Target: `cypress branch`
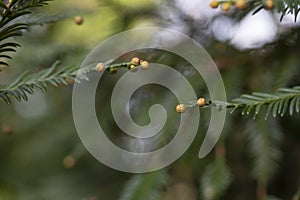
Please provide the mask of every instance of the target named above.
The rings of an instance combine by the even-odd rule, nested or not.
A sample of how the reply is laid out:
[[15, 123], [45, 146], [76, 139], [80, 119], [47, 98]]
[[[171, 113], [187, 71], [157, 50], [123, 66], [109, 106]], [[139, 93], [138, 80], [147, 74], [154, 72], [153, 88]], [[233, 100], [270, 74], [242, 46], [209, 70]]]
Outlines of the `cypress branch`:
[[[265, 113], [265, 118], [266, 120], [270, 114], [274, 117], [277, 117], [278, 115], [282, 117], [288, 113], [292, 116], [295, 112], [300, 113], [300, 86], [296, 86], [292, 88], [280, 88], [274, 93], [269, 93], [255, 92], [251, 94], [244, 94], [239, 97], [234, 99], [230, 102], [226, 102], [215, 100], [209, 100], [204, 104], [199, 107], [216, 107], [219, 111], [228, 108], [233, 108], [231, 112], [232, 113], [238, 110], [241, 110], [242, 115], [253, 115], [254, 120], [257, 116], [257, 115], [263, 112]], [[194, 107], [199, 106], [195, 101], [191, 101], [193, 102], [184, 106], [188, 109], [190, 109]]]
[[[11, 83], [4, 86], [0, 87], [0, 99], [4, 100], [4, 103], [11, 104], [11, 97], [13, 97], [19, 101], [23, 100], [28, 101], [28, 95], [34, 95], [34, 88], [37, 88], [46, 93], [48, 87], [52, 86], [56, 87], [62, 84], [67, 85], [69, 80], [80, 82], [80, 79], [88, 80], [87, 75], [89, 73], [97, 71], [100, 72], [106, 71], [112, 73], [116, 73], [117, 69], [124, 68], [128, 70], [135, 70], [140, 65], [143, 69], [143, 64], [148, 61], [142, 61], [141, 64], [137, 63], [133, 64], [132, 62], [118, 63], [111, 64], [112, 61], [108, 61], [104, 63], [99, 63], [91, 64], [87, 66], [81, 68], [77, 66], [59, 67], [59, 61], [57, 61], [49, 68], [43, 70], [39, 72], [32, 74], [28, 74], [28, 72], [25, 72], [22, 74]], [[99, 65], [104, 67], [103, 69], [99, 69]]]
[[298, 114], [300, 110], [300, 87], [298, 86], [291, 88], [281, 88], [276, 92], [272, 94], [267, 93], [255, 92], [250, 95], [241, 95], [239, 98], [233, 99], [232, 103], [229, 104], [234, 107], [233, 112], [238, 108], [242, 108], [242, 115], [246, 114], [248, 115], [253, 114], [254, 120], [258, 114], [262, 111], [264, 106], [266, 108], [265, 115], [266, 120], [271, 113], [275, 117], [279, 114], [282, 118], [288, 111], [290, 115], [293, 115], [295, 110]]
[[26, 15], [31, 14], [30, 8], [38, 7], [42, 6], [47, 5], [50, 0], [16, 0], [12, 1], [8, 1], [6, 5], [3, 1], [0, 4], [0, 11], [1, 15], [0, 22], [0, 58], [4, 59], [0, 61], [1, 65], [9, 66], [5, 59], [11, 59], [11, 58], [7, 53], [16, 51], [15, 49], [21, 45], [7, 41], [6, 40], [13, 37], [18, 36], [22, 36], [24, 31], [24, 30], [28, 29], [29, 24], [25, 23], [18, 22], [18, 18]]
[[34, 94], [34, 88], [38, 88], [44, 92], [47, 91], [47, 87], [50, 85], [57, 87], [58, 85], [63, 84], [68, 85], [67, 79], [73, 80], [75, 79], [78, 67], [68, 67], [59, 69], [59, 62], [55, 62], [50, 68], [46, 69], [34, 74], [29, 74], [26, 72], [22, 74], [12, 83], [0, 88], [0, 96], [7, 104], [11, 104], [11, 97], [15, 97], [19, 101], [23, 100], [28, 101], [28, 94]]

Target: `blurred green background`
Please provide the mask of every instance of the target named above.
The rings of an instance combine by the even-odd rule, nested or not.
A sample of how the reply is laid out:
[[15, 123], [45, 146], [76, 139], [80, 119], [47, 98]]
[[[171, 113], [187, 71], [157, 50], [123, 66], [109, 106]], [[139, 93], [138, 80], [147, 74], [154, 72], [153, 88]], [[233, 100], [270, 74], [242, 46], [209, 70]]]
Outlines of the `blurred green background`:
[[[223, 199], [234, 200], [273, 199], [290, 199], [297, 200], [295, 195], [299, 187], [300, 167], [300, 134], [299, 115], [265, 120], [261, 118], [256, 119], [236, 113], [228, 116], [222, 137], [214, 150], [205, 159], [198, 159], [197, 155], [209, 122], [210, 110], [200, 110], [204, 120], [200, 122], [199, 133], [193, 144], [181, 158], [165, 169], [151, 173], [136, 175], [116, 171], [105, 166], [90, 155], [83, 146], [76, 132], [72, 116], [72, 85], [56, 88], [50, 87], [47, 93], [36, 91], [36, 95], [30, 97], [28, 102], [14, 102], [12, 106], [1, 102], [0, 109], [0, 200], [50, 200], [54, 199], [75, 200], [92, 200], [129, 199], [140, 200], [161, 199], [166, 200]], [[58, 59], [65, 65], [80, 65], [87, 54], [100, 42], [112, 35], [128, 29], [155, 26], [166, 27], [183, 32], [202, 44], [214, 60], [222, 73], [229, 100], [242, 94], [257, 91], [272, 92], [280, 87], [300, 85], [300, 56], [299, 24], [291, 21], [288, 16], [280, 24], [278, 15], [270, 11], [241, 19], [241, 14], [234, 12], [225, 13], [208, 7], [209, 1], [203, 0], [184, 1], [178, 0], [84, 0], [57, 0], [44, 7], [34, 10], [37, 15], [55, 16], [82, 16], [84, 20], [81, 25], [76, 24], [73, 17], [68, 18], [56, 23], [39, 26], [32, 26], [25, 36], [16, 40], [22, 44], [10, 63], [11, 67], [3, 70], [0, 74], [1, 83], [8, 82], [27, 69], [32, 73], [51, 66]], [[144, 124], [148, 123], [148, 108], [154, 103], [163, 103], [172, 119], [167, 123], [163, 136], [151, 142], [164, 144], [174, 136], [170, 134], [177, 124], [179, 116], [174, 109], [178, 103], [175, 97], [166, 100], [164, 96], [171, 96], [166, 89], [155, 86], [144, 86], [132, 97], [136, 103], [133, 118], [139, 123]], [[191, 83], [199, 96], [208, 96], [206, 87], [185, 61], [163, 52], [134, 52], [119, 59], [130, 61], [132, 54], [151, 61], [160, 60], [183, 73]], [[112, 133], [109, 137], [116, 141], [123, 137], [113, 121], [109, 105], [113, 85], [124, 72], [119, 72], [115, 75], [105, 74], [104, 88], [97, 93], [96, 108], [99, 113], [99, 120]], [[130, 140], [124, 140], [123, 145], [130, 145]]]

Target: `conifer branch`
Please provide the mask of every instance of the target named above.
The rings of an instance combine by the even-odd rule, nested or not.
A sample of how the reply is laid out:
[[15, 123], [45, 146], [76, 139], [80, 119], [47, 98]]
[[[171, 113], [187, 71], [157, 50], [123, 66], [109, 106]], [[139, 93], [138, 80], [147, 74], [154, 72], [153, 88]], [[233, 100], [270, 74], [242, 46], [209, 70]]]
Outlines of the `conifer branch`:
[[8, 66], [6, 59], [11, 59], [11, 56], [7, 53], [11, 52], [15, 52], [17, 47], [21, 46], [14, 42], [6, 41], [10, 38], [17, 36], [22, 36], [24, 31], [29, 28], [27, 23], [17, 22], [19, 18], [26, 15], [31, 14], [30, 8], [38, 7], [46, 5], [50, 0], [8, 0], [6, 4], [4, 1], [0, 3], [0, 60], [0, 65]]
[[61, 84], [67, 85], [69, 80], [75, 80], [76, 74], [78, 67], [69, 67], [58, 69], [59, 62], [55, 62], [51, 68], [43, 70], [37, 73], [33, 74], [29, 74], [26, 72], [22, 74], [13, 82], [5, 86], [0, 88], [0, 96], [7, 104], [11, 104], [11, 96], [15, 97], [19, 101], [23, 100], [28, 101], [28, 94], [34, 94], [34, 88], [38, 88], [44, 92], [47, 90], [48, 84], [56, 87]]
[[205, 98], [201, 98], [197, 101], [193, 101], [188, 104], [180, 104], [176, 107], [181, 106], [182, 109], [177, 111], [183, 112], [187, 109], [189, 109], [197, 106], [202, 107], [216, 107], [219, 111], [228, 108], [233, 108], [232, 113], [236, 111], [241, 109], [242, 115], [253, 115], [254, 120], [259, 113], [264, 112], [265, 114], [265, 119], [267, 119], [270, 114], [274, 117], [280, 115], [282, 118], [287, 112], [292, 116], [294, 112], [299, 113], [300, 111], [300, 86], [296, 86], [292, 88], [282, 88], [278, 89], [276, 93], [269, 93], [255, 92], [250, 95], [248, 94], [244, 94], [239, 97], [232, 100], [232, 102], [226, 102], [215, 100], [211, 100], [203, 102], [199, 105], [199, 100]]
[[79, 81], [83, 79], [88, 80], [87, 75], [89, 73], [97, 71], [100, 72], [106, 71], [112, 74], [116, 73], [118, 69], [123, 68], [130, 70], [137, 70], [138, 65], [143, 69], [147, 69], [148, 65], [147, 61], [136, 59], [138, 58], [132, 58], [131, 62], [117, 63], [112, 64], [112, 61], [108, 61], [104, 63], [97, 63], [88, 65], [81, 68], [77, 66], [59, 67], [59, 61], [55, 62], [51, 67], [43, 70], [39, 72], [32, 74], [28, 74], [28, 72], [25, 72], [22, 74], [11, 83], [4, 86], [0, 86], [0, 99], [4, 100], [5, 103], [10, 104], [11, 102], [11, 97], [13, 97], [19, 101], [23, 100], [28, 101], [28, 95], [34, 95], [34, 88], [37, 88], [44, 92], [48, 91], [47, 90], [48, 86], [52, 86], [57, 87], [62, 84], [67, 85], [75, 81]]

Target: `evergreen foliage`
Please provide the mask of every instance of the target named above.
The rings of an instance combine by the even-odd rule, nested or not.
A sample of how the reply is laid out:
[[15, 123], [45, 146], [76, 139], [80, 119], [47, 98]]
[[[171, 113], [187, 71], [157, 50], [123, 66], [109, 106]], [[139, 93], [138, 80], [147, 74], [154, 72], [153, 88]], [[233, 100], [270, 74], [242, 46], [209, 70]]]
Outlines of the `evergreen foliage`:
[[[17, 36], [22, 36], [24, 31], [28, 28], [28, 24], [19, 22], [16, 20], [21, 17], [32, 13], [30, 9], [36, 7], [47, 5], [50, 0], [9, 0], [5, 3], [4, 1], [0, 2], [0, 11], [1, 15], [0, 26], [0, 43], [1, 41], [0, 50], [0, 58], [11, 59], [12, 57], [7, 53], [11, 52], [15, 52], [16, 48], [20, 46], [19, 44], [14, 42], [8, 41], [8, 39]], [[0, 64], [8, 66], [8, 62], [0, 60]]]
[[257, 115], [264, 111], [265, 115], [266, 120], [270, 114], [274, 117], [278, 115], [282, 117], [287, 113], [293, 116], [294, 112], [299, 113], [300, 109], [300, 86], [296, 86], [292, 88], [281, 88], [275, 93], [269, 93], [255, 92], [250, 95], [244, 94], [239, 97], [234, 99], [230, 102], [211, 101], [208, 105], [214, 106], [220, 109], [229, 108], [233, 108], [232, 113], [238, 109], [242, 109], [242, 115], [248, 115], [252, 114], [254, 119], [255, 119]]
[[68, 81], [75, 79], [78, 67], [66, 67], [58, 69], [59, 62], [55, 62], [52, 67], [43, 70], [37, 73], [33, 74], [29, 74], [26, 72], [20, 75], [15, 81], [10, 84], [6, 86], [2, 86], [0, 90], [0, 96], [7, 104], [11, 103], [10, 95], [14, 97], [19, 101], [23, 100], [28, 101], [28, 94], [33, 95], [34, 93], [34, 87], [38, 88], [46, 93], [48, 85], [51, 85], [56, 87], [62, 84], [68, 85]]

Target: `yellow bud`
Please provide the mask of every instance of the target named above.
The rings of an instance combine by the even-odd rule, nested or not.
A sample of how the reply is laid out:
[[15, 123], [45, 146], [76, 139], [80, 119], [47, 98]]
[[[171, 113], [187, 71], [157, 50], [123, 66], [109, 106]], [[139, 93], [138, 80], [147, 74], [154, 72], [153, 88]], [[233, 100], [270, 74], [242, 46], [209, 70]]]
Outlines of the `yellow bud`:
[[225, 2], [223, 3], [222, 4], [221, 9], [224, 11], [229, 11], [231, 8], [231, 2]]
[[112, 67], [110, 68], [108, 68], [109, 73], [114, 74], [118, 73], [117, 72], [117, 69]]
[[214, 9], [218, 7], [220, 3], [216, 0], [212, 0], [209, 5], [211, 8], [215, 8]]
[[176, 107], [176, 112], [181, 113], [185, 112], [186, 108], [184, 104], [178, 104]]
[[103, 63], [98, 63], [96, 66], [96, 71], [101, 72], [105, 71], [105, 64]]
[[149, 68], [149, 64], [148, 61], [142, 61], [140, 62], [141, 68], [145, 70]]
[[199, 98], [197, 101], [197, 105], [200, 107], [204, 106], [206, 103], [204, 98]]
[[133, 72], [136, 72], [138, 68], [137, 67], [136, 65], [132, 64], [130, 65], [129, 65], [128, 69]]
[[268, 9], [273, 9], [274, 7], [274, 0], [266, 0], [265, 3], [265, 9], [270, 10]]
[[82, 16], [76, 16], [75, 18], [74, 16], [74, 21], [77, 25], [81, 25], [82, 24], [84, 20]]
[[131, 59], [131, 64], [135, 65], [139, 65], [140, 61], [141, 60], [137, 57], [135, 57]]
[[248, 1], [246, 0], [235, 0], [234, 3], [235, 1], [235, 5], [238, 9], [242, 9], [241, 10], [246, 8], [248, 3]]

